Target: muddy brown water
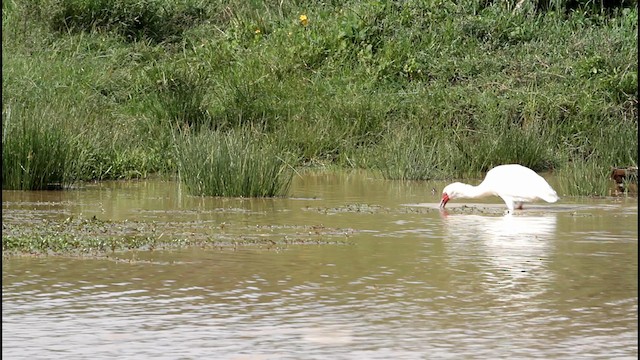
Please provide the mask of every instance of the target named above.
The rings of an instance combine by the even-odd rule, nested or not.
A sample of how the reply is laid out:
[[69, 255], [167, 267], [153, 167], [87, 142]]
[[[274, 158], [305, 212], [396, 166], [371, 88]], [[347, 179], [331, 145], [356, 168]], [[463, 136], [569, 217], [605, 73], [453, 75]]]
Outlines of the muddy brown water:
[[[282, 199], [230, 199], [189, 197], [175, 182], [149, 181], [90, 184], [79, 189], [61, 192], [3, 192], [3, 223], [94, 217], [116, 221], [167, 224], [162, 230], [167, 238], [181, 234], [223, 234], [226, 238], [274, 239], [270, 247], [256, 243], [246, 245], [116, 253], [100, 257], [11, 257], [3, 259], [2, 352], [6, 359], [158, 358], [165, 359], [497, 359], [635, 359], [638, 355], [638, 259], [637, 198], [563, 199], [555, 204], [535, 203], [511, 216], [503, 216], [504, 205], [497, 199], [450, 202], [448, 215], [436, 210], [442, 183], [383, 181], [364, 172], [346, 173], [307, 173], [295, 179], [290, 196]], [[288, 243], [283, 238], [308, 240]]]

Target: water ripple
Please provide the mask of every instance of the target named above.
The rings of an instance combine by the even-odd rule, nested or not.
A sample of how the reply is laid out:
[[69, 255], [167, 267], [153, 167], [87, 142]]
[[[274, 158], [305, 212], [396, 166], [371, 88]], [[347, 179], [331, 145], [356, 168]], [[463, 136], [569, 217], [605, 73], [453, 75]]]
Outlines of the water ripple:
[[[380, 205], [354, 207], [336, 198], [334, 191], [322, 191], [332, 202], [315, 199], [309, 206], [304, 199], [287, 202], [257, 202], [233, 200], [230, 218], [198, 222], [203, 228], [230, 219], [239, 222], [228, 225], [253, 234], [311, 232], [316, 224], [337, 229], [350, 228], [350, 246], [284, 246], [276, 248], [194, 249], [117, 254], [102, 259], [12, 258], [3, 260], [3, 356], [10, 358], [60, 359], [141, 358], [178, 359], [200, 358], [239, 359], [362, 359], [512, 359], [637, 358], [637, 222], [626, 214], [635, 212], [627, 207], [569, 206], [574, 214], [558, 209], [548, 213], [539, 209], [514, 216], [459, 214], [443, 216], [437, 211], [413, 213], [394, 211], [393, 201], [378, 197]], [[175, 212], [145, 207], [135, 201], [165, 201], [166, 194], [160, 191], [147, 197], [127, 195], [127, 209], [139, 209], [145, 217], [174, 216]], [[206, 216], [223, 215], [221, 199], [189, 199], [207, 210]], [[336, 209], [333, 213], [303, 210], [305, 206]], [[200, 208], [179, 210], [184, 216], [197, 215]], [[366, 186], [361, 193], [375, 197], [379, 193]], [[35, 211], [35, 217], [49, 215]], [[394, 203], [412, 201], [404, 198]]]

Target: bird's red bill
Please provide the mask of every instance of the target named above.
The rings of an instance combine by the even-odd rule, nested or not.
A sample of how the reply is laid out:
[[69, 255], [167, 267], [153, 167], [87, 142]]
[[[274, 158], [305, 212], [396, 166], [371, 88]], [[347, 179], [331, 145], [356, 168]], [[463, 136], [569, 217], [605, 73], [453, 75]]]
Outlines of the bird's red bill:
[[445, 192], [442, 197], [442, 199], [440, 203], [440, 208], [444, 208], [448, 201], [449, 201], [449, 197]]

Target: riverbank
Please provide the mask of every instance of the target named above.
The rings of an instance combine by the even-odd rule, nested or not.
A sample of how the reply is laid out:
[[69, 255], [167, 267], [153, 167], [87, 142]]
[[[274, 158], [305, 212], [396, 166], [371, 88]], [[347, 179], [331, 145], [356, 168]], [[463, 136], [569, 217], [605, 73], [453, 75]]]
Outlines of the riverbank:
[[[39, 189], [54, 183], [68, 184], [85, 180], [144, 178], [152, 174], [180, 175], [187, 185], [216, 181], [199, 176], [222, 168], [235, 185], [252, 175], [256, 183], [231, 189], [269, 196], [286, 194], [294, 169], [321, 164], [341, 168], [359, 168], [377, 171], [388, 179], [419, 180], [473, 177], [501, 163], [520, 163], [538, 171], [552, 171], [564, 180], [560, 195], [609, 195], [611, 167], [637, 166], [637, 8], [537, 10], [527, 2], [518, 11], [503, 4], [483, 5], [473, 1], [432, 5], [420, 2], [346, 2], [334, 5], [311, 2], [284, 4], [232, 2], [222, 5], [186, 0], [168, 1], [164, 7], [152, 1], [49, 1], [34, 3], [3, 3], [3, 189]], [[194, 186], [196, 194], [219, 195], [230, 189]]]

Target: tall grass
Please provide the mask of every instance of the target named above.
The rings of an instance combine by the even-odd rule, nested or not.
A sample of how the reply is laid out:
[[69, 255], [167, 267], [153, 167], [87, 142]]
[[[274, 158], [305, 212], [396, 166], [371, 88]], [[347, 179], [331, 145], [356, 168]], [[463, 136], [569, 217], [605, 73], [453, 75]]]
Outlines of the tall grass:
[[403, 128], [390, 130], [391, 133], [382, 140], [377, 149], [378, 155], [375, 167], [380, 170], [385, 179], [400, 180], [425, 180], [444, 177], [447, 173], [447, 162], [451, 154], [441, 147], [444, 143], [441, 136], [426, 136], [424, 131], [405, 127]]
[[207, 78], [202, 70], [194, 69], [183, 69], [177, 66], [173, 66], [177, 68], [167, 71], [157, 70], [155, 75], [157, 87], [157, 100], [152, 103], [155, 107], [152, 113], [156, 118], [160, 120], [159, 123], [165, 122], [168, 128], [178, 129], [186, 127], [198, 130], [203, 127], [208, 128], [212, 127], [211, 117], [205, 105], [206, 85]]
[[66, 186], [85, 178], [85, 168], [89, 154], [83, 146], [81, 134], [75, 134], [65, 127], [65, 123], [57, 119], [46, 118], [48, 108], [44, 105], [37, 109], [30, 109], [31, 114], [25, 114], [28, 110], [16, 105], [7, 104], [3, 110], [2, 157], [2, 189], [39, 190]]
[[637, 119], [621, 119], [620, 123], [614, 124], [601, 123], [595, 128], [591, 127], [587, 130], [575, 133], [570, 140], [564, 140], [576, 145], [571, 147], [566, 158], [571, 159], [565, 162], [558, 172], [560, 191], [567, 195], [580, 196], [608, 196], [614, 193], [615, 183], [611, 177], [611, 168], [637, 166], [637, 137], [633, 140], [632, 130], [635, 126], [637, 132]]
[[[595, 169], [637, 164], [637, 8], [624, 1], [611, 9], [600, 2], [526, 1], [517, 10], [514, 2], [464, 0], [459, 2], [397, 1], [292, 2], [171, 0], [162, 2], [143, 0], [46, 0], [34, 2], [3, 2], [3, 105], [31, 102], [51, 104], [44, 113], [32, 112], [27, 116], [61, 120], [69, 138], [90, 139], [89, 177], [97, 179], [140, 177], [156, 172], [202, 175], [205, 171], [187, 170], [195, 164], [212, 167], [195, 148], [241, 139], [241, 127], [250, 126], [261, 148], [267, 138], [277, 142], [275, 154], [290, 153], [308, 164], [329, 163], [340, 166], [379, 169], [389, 179], [415, 179], [474, 176], [500, 163], [517, 162], [540, 171], [566, 169], [566, 178], [602, 180]], [[591, 194], [589, 187], [577, 186], [570, 193]], [[184, 131], [180, 138], [174, 138], [175, 131]], [[200, 159], [188, 165], [185, 158]]]
[[565, 166], [557, 172], [558, 184], [558, 189], [559, 193], [571, 196], [610, 196], [613, 192], [615, 184], [611, 177], [611, 169], [602, 165], [595, 161], [586, 161], [584, 162], [573, 162]]
[[286, 195], [292, 181], [295, 163], [291, 162], [292, 158], [281, 145], [249, 130], [243, 129], [238, 130], [201, 132], [197, 134], [182, 134], [177, 141], [177, 157], [179, 173], [179, 177], [190, 193], [195, 195], [212, 196], [251, 197], [270, 197]]

